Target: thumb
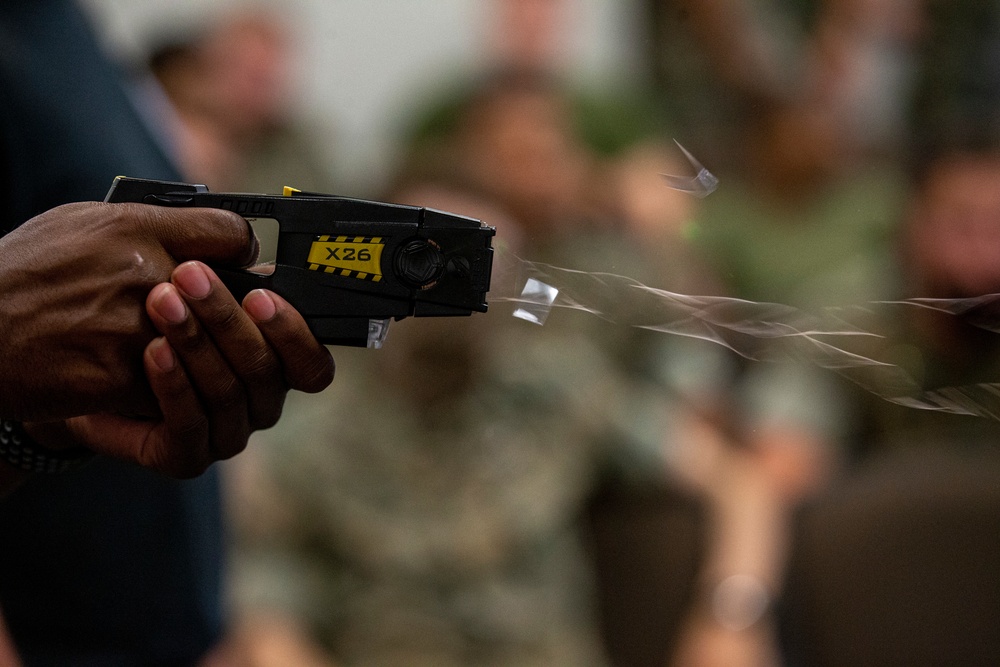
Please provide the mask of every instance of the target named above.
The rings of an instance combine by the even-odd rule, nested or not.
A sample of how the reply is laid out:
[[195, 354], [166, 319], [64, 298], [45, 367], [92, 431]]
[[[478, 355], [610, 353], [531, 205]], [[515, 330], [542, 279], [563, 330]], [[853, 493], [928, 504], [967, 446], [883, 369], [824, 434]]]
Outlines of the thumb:
[[259, 243], [249, 223], [236, 213], [219, 209], [203, 208], [176, 208], [144, 204], [113, 204], [134, 209], [128, 212], [136, 219], [142, 232], [147, 233], [160, 242], [164, 249], [179, 263], [190, 260], [196, 260], [237, 268], [249, 266], [256, 260], [259, 253]]

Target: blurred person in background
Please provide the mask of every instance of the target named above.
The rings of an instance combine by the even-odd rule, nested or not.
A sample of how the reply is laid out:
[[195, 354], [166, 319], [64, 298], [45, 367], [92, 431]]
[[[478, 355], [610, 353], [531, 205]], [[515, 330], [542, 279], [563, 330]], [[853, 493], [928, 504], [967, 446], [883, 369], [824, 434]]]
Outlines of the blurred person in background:
[[[1000, 272], [996, 269], [1000, 253], [1000, 199], [991, 185], [1000, 174], [1000, 144], [992, 128], [965, 128], [971, 133], [966, 141], [933, 147], [920, 155], [913, 196], [900, 237], [901, 276], [898, 287], [906, 297], [964, 299], [1000, 293]], [[993, 328], [994, 308], [987, 306], [964, 317], [941, 314], [931, 310], [916, 308], [900, 311], [896, 325], [907, 334], [892, 341], [887, 357], [896, 360], [926, 387], [951, 387], [996, 381], [998, 340]], [[996, 421], [947, 415], [932, 411], [911, 412], [900, 407], [871, 403], [878, 418], [865, 424], [869, 430], [858, 440], [863, 449], [918, 445], [921, 441], [939, 445], [968, 439], [993, 448], [1000, 434]], [[953, 132], [964, 122], [958, 118], [948, 131]]]
[[[914, 69], [913, 46], [921, 31], [921, 0], [774, 0], [752, 3], [741, 0], [646, 0], [653, 73], [666, 107], [690, 145], [708, 163], [719, 165], [719, 171], [757, 169], [754, 152], [761, 148], [747, 139], [755, 135], [764, 135], [787, 114], [800, 116], [796, 132], [824, 136], [825, 156], [817, 152], [818, 146], [803, 152], [800, 180], [847, 158], [868, 157], [897, 149], [907, 140], [902, 128]], [[790, 150], [805, 148], [789, 140]]]
[[[907, 408], [858, 393], [858, 427], [852, 434], [853, 475], [808, 506], [798, 522], [783, 620], [791, 664], [995, 664], [1000, 655], [998, 570], [1000, 503], [996, 482], [1000, 469], [1000, 429], [994, 408], [991, 418]], [[922, 65], [911, 120], [910, 176], [913, 188], [898, 236], [895, 296], [968, 300], [1000, 292], [1000, 204], [996, 184], [1000, 178], [1000, 71], [995, 60], [1000, 38], [1000, 11], [995, 3], [928, 1], [928, 24], [921, 47]], [[996, 334], [997, 308], [988, 303], [955, 316], [913, 306], [895, 310], [878, 354], [903, 368], [921, 387], [954, 399], [953, 408], [968, 406], [968, 397], [994, 402], [992, 391], [962, 390], [978, 383], [996, 383], [1000, 367], [1000, 340]]]
[[275, 10], [243, 8], [212, 16], [196, 34], [161, 39], [149, 57], [149, 67], [174, 107], [174, 122], [169, 129], [174, 132], [177, 157], [186, 180], [206, 184], [215, 191], [275, 192], [285, 185], [316, 192], [333, 192], [328, 152], [317, 149], [310, 126], [301, 119], [295, 106], [297, 75], [293, 33], [285, 18]]
[[[659, 10], [664, 20], [672, 21], [672, 31], [691, 56], [707, 59], [706, 87], [719, 88], [742, 102], [720, 106], [725, 112], [740, 108], [739, 119], [723, 125], [699, 119], [700, 106], [680, 126], [719, 137], [734, 132], [712, 165], [724, 185], [702, 206], [695, 231], [733, 295], [753, 300], [778, 302], [799, 307], [823, 307], [867, 301], [892, 277], [885, 268], [894, 226], [908, 189], [898, 160], [906, 138], [902, 130], [910, 95], [915, 43], [922, 19], [921, 6], [912, 0], [817, 0], [813, 2], [768, 3], [757, 9], [739, 0], [715, 0]], [[665, 96], [682, 104], [699, 99], [697, 83], [693, 89], [679, 85], [664, 89]], [[685, 74], [691, 70], [680, 56], [669, 65]], [[880, 72], [895, 71], [890, 83], [879, 78]], [[892, 128], [892, 139], [876, 131], [882, 126]]]
[[[702, 203], [688, 232], [722, 283], [721, 293], [753, 301], [786, 304], [806, 310], [863, 303], [889, 295], [895, 282], [890, 260], [894, 229], [907, 197], [906, 181], [893, 156], [907, 137], [902, 133], [914, 47], [921, 17], [919, 4], [904, 0], [747, 3], [740, 0], [712, 0], [708, 2], [650, 2], [651, 28], [658, 33], [653, 56], [664, 99], [691, 148], [720, 178], [720, 188]], [[701, 592], [674, 660], [677, 665], [758, 665], [781, 663], [774, 619], [767, 608], [779, 598], [790, 523], [796, 506], [823, 489], [838, 469], [855, 417], [838, 377], [798, 363], [756, 364], [734, 358], [729, 396], [722, 419], [728, 439], [709, 438], [699, 444], [700, 466], [692, 469], [711, 506], [711, 546], [703, 566]]]
[[[694, 199], [665, 187], [659, 173], [683, 173], [691, 167], [677, 162], [678, 151], [665, 148], [655, 132], [636, 132], [643, 124], [629, 124], [635, 115], [607, 116], [605, 120], [618, 126], [618, 142], [606, 144], [587, 116], [593, 106], [574, 106], [573, 95], [559, 94], [559, 80], [544, 75], [550, 68], [508, 71], [508, 87], [482, 88], [480, 100], [472, 96], [464, 122], [458, 123], [449, 158], [440, 162], [454, 168], [453, 177], [504, 206], [523, 226], [523, 257], [587, 271], [607, 271], [635, 278], [646, 284], [695, 295], [720, 289], [689, 234], [697, 210]], [[635, 313], [626, 294], [610, 315], [621, 320], [611, 327], [578, 313], [568, 314], [562, 325], [590, 333], [628, 381], [616, 390], [629, 392], [629, 408], [619, 415], [633, 430], [663, 430], [663, 446], [669, 459], [668, 485], [684, 497], [672, 500], [676, 508], [687, 507], [692, 493], [713, 507], [726, 506], [717, 519], [743, 540], [730, 548], [730, 538], [720, 538], [719, 551], [738, 561], [717, 569], [745, 572], [740, 554], [749, 543], [752, 561], [761, 558], [756, 534], [767, 535], [774, 511], [753, 514], [754, 523], [733, 529], [752, 502], [766, 505], [761, 483], [717, 462], [733, 449], [728, 427], [719, 415], [730, 403], [721, 387], [731, 369], [713, 346], [628, 327], [627, 322], [641, 321], [645, 313]], [[665, 655], [677, 643], [677, 619], [667, 614], [659, 618], [661, 625], [654, 632]], [[626, 643], [643, 645], [656, 621], [634, 624]], [[636, 492], [618, 479], [616, 503]], [[649, 550], [649, 535], [635, 540], [636, 551]], [[682, 569], [663, 575], [687, 581], [691, 573]], [[769, 564], [759, 576], [772, 582], [772, 569]], [[537, 210], [518, 204], [522, 196], [529, 200]], [[774, 560], [768, 547], [763, 548], [766, 560]], [[761, 649], [771, 650], [769, 634]], [[676, 535], [676, 545], [684, 544], [684, 536]], [[634, 578], [631, 591], [643, 586]], [[789, 475], [812, 475], [794, 470]], [[549, 209], [537, 208], [548, 200]]]
[[[898, 240], [895, 266], [899, 278], [891, 283], [896, 296], [959, 299], [1000, 293], [1000, 236], [1000, 200], [993, 186], [1000, 170], [1000, 72], [993, 61], [1000, 39], [1000, 10], [993, 4], [928, 2], [928, 30], [922, 53], [924, 63], [909, 125], [913, 131], [909, 170], [913, 187]], [[964, 317], [945, 316], [921, 309], [901, 310], [896, 324], [912, 343], [891, 356], [900, 360], [927, 387], [956, 386], [996, 380], [997, 335], [983, 327], [993, 326], [991, 309]], [[895, 407], [876, 404], [879, 425], [860, 440], [877, 443], [876, 450], [895, 441], [963, 441], [965, 432], [991, 444], [1000, 433], [994, 421], [923, 412], [906, 415]]]
[[425, 327], [400, 325], [380, 355], [349, 364], [362, 383], [355, 391], [289, 407], [299, 419], [266, 435], [255, 470], [243, 482], [238, 569], [237, 593], [250, 617], [259, 616], [256, 651], [266, 651], [259, 629], [272, 616], [294, 620], [302, 636], [317, 639], [337, 664], [462, 665], [601, 665], [606, 661], [597, 630], [593, 581], [579, 528], [579, 515], [598, 473], [612, 457], [634, 466], [623, 443], [611, 448], [601, 437], [609, 409], [605, 379], [614, 375], [585, 337], [545, 337], [498, 309], [458, 327], [433, 320]]

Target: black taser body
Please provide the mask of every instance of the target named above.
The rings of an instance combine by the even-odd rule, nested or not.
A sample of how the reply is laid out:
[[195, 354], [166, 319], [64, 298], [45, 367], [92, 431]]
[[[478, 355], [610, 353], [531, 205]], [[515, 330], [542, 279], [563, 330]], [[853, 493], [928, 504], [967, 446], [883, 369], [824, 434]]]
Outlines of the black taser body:
[[493, 252], [491, 244], [495, 230], [477, 220], [426, 208], [301, 192], [286, 187], [284, 195], [212, 192], [202, 185], [117, 177], [104, 201], [111, 203], [131, 202], [166, 206], [218, 208], [233, 211], [248, 219], [265, 218], [276, 220], [279, 227], [274, 270], [269, 274], [212, 267], [238, 300], [257, 287], [279, 293], [301, 313], [318, 339], [325, 344], [380, 347], [390, 320], [414, 316], [463, 316], [486, 311]]

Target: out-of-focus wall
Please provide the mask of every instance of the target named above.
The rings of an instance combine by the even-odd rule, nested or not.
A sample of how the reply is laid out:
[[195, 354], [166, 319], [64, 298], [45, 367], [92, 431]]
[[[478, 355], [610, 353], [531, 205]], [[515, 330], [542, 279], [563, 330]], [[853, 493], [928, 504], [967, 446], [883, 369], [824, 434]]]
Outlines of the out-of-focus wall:
[[[394, 165], [394, 137], [407, 112], [420, 102], [420, 96], [481, 62], [490, 2], [484, 0], [291, 0], [251, 3], [243, 0], [84, 0], [93, 12], [111, 48], [131, 58], [141, 54], [149, 41], [163, 34], [180, 33], [227, 9], [242, 6], [272, 6], [286, 16], [297, 35], [301, 112], [316, 125], [317, 145], [329, 146], [330, 159], [344, 194], [364, 195], [380, 186]], [[572, 76], [593, 87], [639, 75], [640, 52], [637, 0], [572, 0], [572, 38], [566, 46]]]

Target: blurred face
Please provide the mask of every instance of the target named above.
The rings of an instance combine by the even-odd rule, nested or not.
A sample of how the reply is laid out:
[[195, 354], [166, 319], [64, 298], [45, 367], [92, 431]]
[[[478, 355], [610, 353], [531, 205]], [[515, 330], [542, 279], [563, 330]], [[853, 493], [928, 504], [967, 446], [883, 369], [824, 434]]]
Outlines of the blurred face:
[[568, 112], [556, 94], [532, 91], [512, 91], [494, 97], [486, 107], [481, 108], [467, 129], [466, 140], [471, 147], [467, 154], [474, 177], [485, 190], [494, 194], [528, 228], [546, 226], [567, 217], [579, 196], [587, 168], [586, 154], [575, 142]]
[[1000, 155], [986, 157], [982, 156], [956, 157], [943, 161], [931, 170], [924, 187], [917, 199], [909, 232], [909, 251], [917, 279], [931, 293], [920, 296], [967, 297], [1000, 292]]
[[559, 57], [564, 49], [569, 16], [569, 4], [564, 0], [497, 0], [494, 7], [495, 19], [490, 25], [490, 37], [494, 40], [493, 49], [497, 60], [510, 66], [548, 68], [557, 65]]
[[290, 72], [290, 47], [284, 26], [276, 19], [267, 15], [252, 15], [238, 18], [220, 27], [207, 41], [202, 52], [208, 75], [209, 94], [219, 116], [237, 132], [252, 134], [280, 121], [286, 111]]

